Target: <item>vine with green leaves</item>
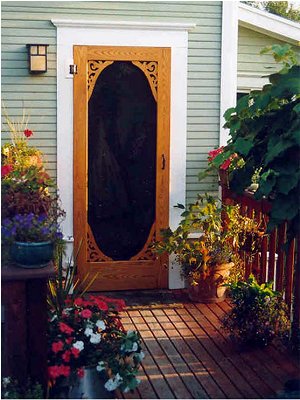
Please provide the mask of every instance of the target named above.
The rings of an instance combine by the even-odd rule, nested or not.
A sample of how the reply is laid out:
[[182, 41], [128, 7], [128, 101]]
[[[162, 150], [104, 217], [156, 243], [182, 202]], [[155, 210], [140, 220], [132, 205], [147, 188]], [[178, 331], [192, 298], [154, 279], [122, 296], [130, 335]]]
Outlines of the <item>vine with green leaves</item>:
[[214, 162], [221, 165], [224, 160], [228, 158], [235, 153], [245, 161], [244, 165], [232, 171], [230, 175], [230, 186], [233, 191], [241, 195], [250, 184], [254, 174], [259, 171], [257, 182], [259, 186], [254, 196], [257, 200], [268, 199], [272, 206], [269, 216], [268, 231], [288, 220], [288, 238], [294, 238], [299, 232], [300, 210], [299, 206], [300, 190], [300, 85], [300, 64], [290, 45], [274, 45], [262, 50], [262, 54], [271, 52], [277, 62], [283, 62], [283, 67], [279, 72], [269, 75], [269, 83], [264, 86], [262, 90], [253, 90], [238, 101], [236, 107], [228, 109], [224, 115], [226, 122], [224, 126], [230, 130], [230, 138], [222, 154], [218, 155]]

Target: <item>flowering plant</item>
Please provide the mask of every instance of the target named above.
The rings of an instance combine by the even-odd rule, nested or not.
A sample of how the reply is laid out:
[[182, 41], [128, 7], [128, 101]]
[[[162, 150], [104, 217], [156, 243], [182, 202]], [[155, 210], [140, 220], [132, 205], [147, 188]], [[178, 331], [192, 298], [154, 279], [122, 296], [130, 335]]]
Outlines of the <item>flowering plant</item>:
[[17, 214], [11, 218], [5, 218], [2, 222], [1, 230], [3, 242], [11, 242], [15, 241], [24, 242], [39, 242], [50, 241], [54, 242], [58, 240], [62, 239], [62, 234], [60, 231], [60, 227], [56, 217], [53, 218], [46, 214], [36, 215], [32, 213], [27, 214]]
[[50, 309], [49, 316], [49, 341], [48, 370], [50, 383], [62, 382], [67, 377], [71, 385], [76, 376], [82, 377], [84, 373], [84, 367], [95, 367], [98, 372], [105, 375], [107, 380], [104, 386], [109, 392], [118, 388], [124, 392], [134, 389], [140, 382], [136, 377], [140, 363], [144, 356], [141, 350], [141, 340], [139, 334], [134, 331], [125, 331], [121, 323], [118, 312], [122, 310], [125, 304], [123, 300], [111, 299], [104, 296], [90, 296], [86, 299], [78, 297], [73, 301], [70, 295], [60, 315], [55, 309]]
[[221, 146], [219, 148], [209, 151], [208, 156], [208, 167], [205, 171], [200, 173], [198, 176], [200, 180], [205, 178], [208, 174], [214, 171], [219, 172], [220, 170], [230, 172], [236, 169], [241, 168], [244, 164], [244, 160], [239, 156], [235, 153], [233, 153], [225, 147]]
[[229, 313], [223, 318], [222, 323], [223, 328], [229, 333], [232, 339], [244, 345], [250, 345], [265, 346], [271, 342], [276, 336], [281, 337], [287, 335], [290, 327], [287, 306], [282, 297], [282, 294], [272, 289], [273, 282], [264, 283], [260, 285], [256, 280], [254, 276], [250, 275], [247, 281], [239, 281], [228, 284], [229, 289], [229, 293], [233, 306]]
[[6, 123], [10, 131], [11, 141], [2, 145], [1, 150], [1, 157], [2, 161], [1, 170], [2, 183], [1, 187], [2, 197], [2, 217], [11, 217], [16, 214], [21, 213], [39, 213], [46, 212], [50, 206], [50, 197], [48, 188], [55, 185], [53, 181], [45, 170], [43, 163], [42, 154], [39, 150], [34, 147], [29, 146], [28, 140], [34, 133], [27, 128], [28, 118], [23, 110], [23, 115], [21, 120], [17, 122], [12, 121], [5, 112]]

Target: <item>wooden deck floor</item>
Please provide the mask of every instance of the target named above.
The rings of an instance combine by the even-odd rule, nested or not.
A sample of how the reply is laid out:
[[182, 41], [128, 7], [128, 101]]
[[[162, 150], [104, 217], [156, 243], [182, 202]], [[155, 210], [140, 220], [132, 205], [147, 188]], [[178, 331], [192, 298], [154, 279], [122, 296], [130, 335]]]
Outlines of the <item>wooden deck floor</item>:
[[281, 344], [273, 344], [267, 348], [240, 352], [234, 347], [220, 328], [220, 318], [230, 307], [227, 302], [211, 305], [191, 303], [187, 301], [166, 301], [162, 297], [156, 302], [144, 302], [141, 297], [136, 304], [128, 306], [126, 311], [122, 313], [122, 320], [126, 329], [135, 329], [139, 331], [143, 339], [144, 351], [146, 355], [139, 378], [142, 382], [134, 393], [126, 394], [126, 398], [159, 399], [211, 398], [215, 399], [224, 398], [274, 398], [278, 392], [283, 389], [285, 382], [290, 379], [299, 378], [299, 371], [297, 359], [293, 358]]

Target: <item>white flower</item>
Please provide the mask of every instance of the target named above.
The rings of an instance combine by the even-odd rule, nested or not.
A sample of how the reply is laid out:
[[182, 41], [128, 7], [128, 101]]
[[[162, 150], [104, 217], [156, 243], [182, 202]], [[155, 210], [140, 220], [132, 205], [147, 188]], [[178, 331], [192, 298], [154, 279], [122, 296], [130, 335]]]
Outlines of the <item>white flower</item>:
[[97, 334], [93, 333], [90, 336], [90, 342], [94, 344], [96, 344], [100, 343], [101, 339], [101, 335], [96, 333]]
[[118, 372], [114, 378], [110, 378], [105, 384], [104, 387], [107, 389], [105, 390], [111, 391], [115, 390], [121, 383], [123, 380], [123, 379]]
[[80, 341], [76, 341], [73, 345], [73, 347], [79, 349], [77, 350], [82, 351], [84, 348], [84, 342]]
[[124, 388], [126, 389], [123, 390], [123, 393], [128, 393], [130, 389], [128, 386]]
[[9, 377], [3, 377], [2, 382], [3, 386], [5, 387], [9, 384], [11, 383], [11, 378]]
[[106, 325], [105, 325], [104, 321], [100, 320], [97, 320], [96, 325], [100, 330], [104, 330], [106, 329]]
[[98, 361], [98, 364], [96, 368], [97, 371], [100, 372], [106, 369], [105, 364], [105, 362], [104, 361], [100, 361], [99, 363]]
[[84, 332], [85, 335], [87, 336], [91, 336], [93, 333], [93, 329], [92, 329], [88, 327], [87, 327]]

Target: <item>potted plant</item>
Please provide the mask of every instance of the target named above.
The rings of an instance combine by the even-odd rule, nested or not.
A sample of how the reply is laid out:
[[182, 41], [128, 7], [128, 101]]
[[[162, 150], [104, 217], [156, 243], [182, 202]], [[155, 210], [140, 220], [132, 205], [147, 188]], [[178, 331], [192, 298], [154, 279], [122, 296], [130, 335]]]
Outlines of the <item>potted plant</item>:
[[42, 158], [42, 153], [36, 148], [29, 146], [28, 140], [34, 134], [28, 127], [28, 118], [24, 110], [22, 119], [16, 122], [12, 121], [4, 111], [6, 123], [10, 131], [11, 141], [2, 145], [1, 149], [2, 163], [1, 169], [2, 181], [1, 189], [2, 197], [2, 242], [9, 250], [10, 258], [19, 266], [27, 268], [34, 268], [46, 266], [53, 257], [54, 244], [61, 239], [62, 235], [59, 228], [60, 221], [64, 216], [64, 211], [60, 208], [58, 196], [54, 192], [50, 193], [49, 188], [55, 185], [45, 170]]
[[27, 214], [31, 213], [38, 214], [45, 214], [51, 205], [53, 196], [49, 195], [49, 188], [54, 187], [54, 183], [46, 171], [44, 166], [42, 153], [37, 149], [29, 145], [29, 139], [33, 136], [33, 132], [28, 128], [28, 118], [23, 110], [23, 115], [21, 120], [16, 122], [12, 121], [4, 111], [7, 127], [8, 125], [10, 132], [11, 140], [1, 146], [1, 158], [2, 160], [1, 173], [2, 180], [1, 185], [2, 205], [1, 209], [2, 217], [12, 217], [17, 214]]
[[118, 312], [122, 310], [125, 304], [123, 300], [113, 299], [103, 296], [76, 297], [75, 300], [71, 294], [65, 301], [65, 305], [59, 314], [55, 308], [49, 308], [49, 345], [48, 364], [49, 382], [54, 389], [64, 387], [66, 398], [106, 398], [113, 397], [113, 391], [118, 388], [125, 393], [135, 388], [139, 383], [137, 376], [140, 363], [144, 356], [141, 347], [141, 339], [137, 331], [124, 331]]
[[[2, 225], [1, 229], [2, 235], [2, 241], [9, 246], [10, 257], [18, 266], [26, 268], [38, 268], [46, 266], [54, 257], [54, 248], [55, 244], [62, 239], [62, 235], [58, 220], [57, 207], [52, 208], [45, 214], [36, 215], [32, 213], [26, 214], [17, 214], [10, 218], [6, 218], [2, 220]], [[58, 211], [63, 214], [62, 210]]]
[[[238, 241], [237, 236], [239, 232], [232, 231], [225, 226], [222, 222], [222, 211], [226, 211], [228, 220], [235, 218], [236, 213], [233, 212], [234, 207], [218, 207], [216, 199], [208, 195], [203, 196], [199, 196], [197, 203], [189, 205], [187, 210], [182, 213], [183, 218], [179, 225], [174, 231], [169, 228], [161, 232], [162, 240], [155, 243], [154, 248], [157, 253], [161, 254], [165, 252], [175, 254], [177, 260], [182, 268], [182, 274], [187, 279], [189, 297], [192, 301], [209, 302], [218, 302], [224, 300], [226, 288], [222, 285], [228, 276], [233, 265], [232, 260], [237, 250]], [[191, 232], [197, 232], [197, 238], [190, 239]], [[185, 208], [183, 205], [177, 205], [181, 208]]]
[[231, 338], [240, 345], [252, 347], [253, 346], [267, 346], [276, 337], [282, 337], [288, 334], [290, 328], [290, 324], [287, 310], [287, 306], [282, 297], [282, 294], [272, 289], [272, 282], [258, 284], [252, 274], [247, 281], [238, 281], [227, 284], [229, 294], [232, 304], [232, 308], [222, 321], [223, 328], [229, 333]]

